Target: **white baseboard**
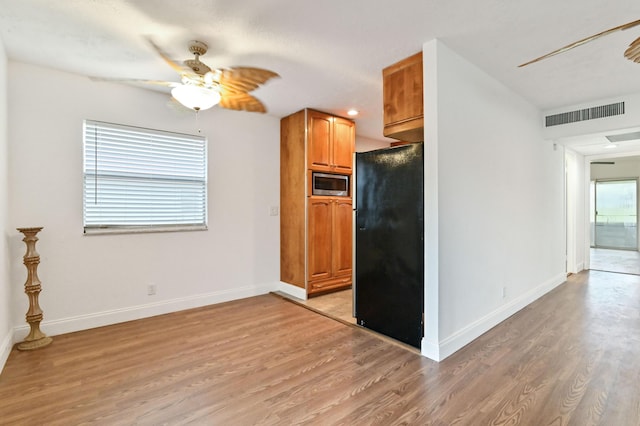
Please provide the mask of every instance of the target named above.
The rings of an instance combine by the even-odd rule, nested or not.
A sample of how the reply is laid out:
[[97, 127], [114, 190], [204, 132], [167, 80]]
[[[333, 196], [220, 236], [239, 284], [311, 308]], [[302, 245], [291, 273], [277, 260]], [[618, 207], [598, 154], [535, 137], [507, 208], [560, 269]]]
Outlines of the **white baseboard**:
[[[99, 327], [189, 309], [245, 298], [266, 294], [276, 289], [278, 285], [275, 283], [266, 285], [251, 286], [197, 295], [123, 308], [48, 321], [44, 320], [40, 325], [41, 329], [46, 335], [52, 336]], [[20, 341], [29, 333], [29, 324], [13, 328], [13, 344]]]
[[301, 300], [307, 300], [307, 294], [305, 289], [280, 281], [278, 286], [278, 290]]
[[[169, 300], [137, 306], [42, 322], [40, 327], [44, 333], [50, 336], [83, 330], [189, 309], [255, 296], [278, 290], [303, 300], [307, 299], [306, 290], [286, 283], [280, 282], [272, 285], [252, 286]], [[423, 338], [421, 345], [422, 355], [435, 361], [441, 361], [506, 319], [567, 280], [566, 274], [562, 273], [518, 298], [513, 300], [448, 337], [437, 344], [427, 341]], [[29, 325], [25, 325], [13, 328], [13, 333], [9, 333], [0, 344], [0, 373], [6, 362], [13, 344], [18, 342], [29, 333]]]
[[440, 341], [437, 346], [423, 340], [421, 349], [423, 355], [436, 361], [441, 361], [460, 349], [503, 321], [566, 281], [566, 273], [561, 273], [521, 296], [500, 307], [492, 312], [463, 328], [452, 335]]
[[427, 340], [423, 337], [421, 344], [421, 355], [430, 359], [438, 362], [441, 360], [440, 355], [440, 348], [438, 344]]
[[7, 361], [13, 346], [12, 337], [13, 334], [10, 330], [4, 337], [0, 343], [0, 375]]

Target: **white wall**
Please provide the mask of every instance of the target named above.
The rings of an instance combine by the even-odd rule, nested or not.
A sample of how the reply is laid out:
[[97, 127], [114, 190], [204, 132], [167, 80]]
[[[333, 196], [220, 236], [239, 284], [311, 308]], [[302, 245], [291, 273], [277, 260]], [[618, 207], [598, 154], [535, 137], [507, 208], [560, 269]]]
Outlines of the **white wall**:
[[[50, 335], [264, 293], [276, 288], [279, 280], [279, 217], [269, 216], [269, 206], [279, 206], [279, 119], [271, 116], [215, 108], [201, 113], [198, 122], [194, 113], [180, 114], [166, 106], [169, 95], [112, 83], [95, 83], [84, 77], [21, 63], [9, 62], [9, 102], [10, 180], [11, 184], [9, 233], [11, 260], [11, 283], [24, 283], [25, 274], [22, 258], [25, 247], [15, 227], [44, 226], [37, 247], [42, 259], [38, 270], [43, 288], [39, 299], [44, 312], [43, 331]], [[209, 162], [209, 231], [142, 234], [82, 236], [82, 123], [84, 118], [195, 134], [199, 127], [208, 138]], [[28, 299], [17, 290], [13, 297], [12, 324], [23, 325]], [[147, 296], [147, 286], [152, 283], [157, 286], [157, 296]], [[21, 340], [27, 332], [26, 324], [16, 332], [16, 339]]]
[[7, 120], [7, 59], [3, 44], [0, 40], [0, 228], [2, 232], [2, 238], [0, 238], [0, 373], [9, 354], [12, 345], [11, 301], [11, 287], [14, 284], [10, 281], [8, 240], [13, 232], [9, 231], [8, 220], [9, 190], [7, 169], [8, 165], [8, 143]]
[[543, 139], [540, 113], [535, 107], [436, 40], [424, 44], [425, 118], [425, 146], [426, 278], [425, 287], [426, 327], [422, 350], [430, 358], [443, 359], [565, 280], [564, 250], [564, 152]]

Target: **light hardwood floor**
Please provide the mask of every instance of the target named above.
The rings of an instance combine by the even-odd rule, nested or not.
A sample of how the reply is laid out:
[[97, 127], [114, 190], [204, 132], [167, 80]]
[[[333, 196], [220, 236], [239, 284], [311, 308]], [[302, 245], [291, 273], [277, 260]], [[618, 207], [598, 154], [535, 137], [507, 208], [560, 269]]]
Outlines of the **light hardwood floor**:
[[328, 318], [272, 294], [55, 337], [53, 345], [35, 352], [12, 352], [0, 378], [0, 425], [74, 425], [79, 424], [130, 425], [189, 424], [206, 425], [303, 424], [336, 425], [408, 424], [425, 425], [640, 425], [640, 277], [592, 271], [571, 276], [568, 281], [439, 364], [357, 328]]

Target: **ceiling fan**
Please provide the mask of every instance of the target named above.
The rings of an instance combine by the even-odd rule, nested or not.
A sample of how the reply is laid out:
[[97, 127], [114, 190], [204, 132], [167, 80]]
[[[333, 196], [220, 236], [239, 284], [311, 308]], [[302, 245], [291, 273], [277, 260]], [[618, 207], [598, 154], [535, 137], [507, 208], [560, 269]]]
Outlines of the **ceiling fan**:
[[[615, 32], [629, 29], [634, 27], [640, 25], [640, 19], [632, 22], [615, 27], [577, 41], [554, 51], [520, 65], [517, 67], [523, 67], [555, 55], [562, 53], [579, 46]], [[625, 57], [633, 62], [640, 63], [640, 36], [629, 45], [624, 54]]]
[[280, 76], [275, 72], [259, 68], [249, 67], [212, 68], [200, 61], [200, 57], [207, 52], [208, 46], [203, 42], [194, 40], [189, 43], [188, 50], [194, 55], [194, 59], [185, 60], [181, 65], [169, 57], [159, 46], [149, 39], [149, 43], [171, 68], [175, 70], [180, 77], [180, 82], [136, 79], [122, 79], [91, 77], [94, 81], [115, 81], [129, 83], [137, 83], [170, 87], [173, 98], [184, 106], [196, 111], [206, 110], [216, 105], [226, 109], [265, 113], [267, 109], [262, 102], [249, 93], [273, 78]]

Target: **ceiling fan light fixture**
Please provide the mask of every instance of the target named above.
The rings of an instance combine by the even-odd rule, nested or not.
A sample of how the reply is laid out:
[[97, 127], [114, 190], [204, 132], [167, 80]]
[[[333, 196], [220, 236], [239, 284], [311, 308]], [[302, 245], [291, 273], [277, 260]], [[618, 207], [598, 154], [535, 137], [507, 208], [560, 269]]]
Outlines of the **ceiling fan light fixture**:
[[215, 90], [189, 84], [182, 84], [173, 88], [171, 91], [172, 96], [179, 102], [186, 107], [197, 111], [209, 109], [220, 102], [221, 96], [219, 92]]

